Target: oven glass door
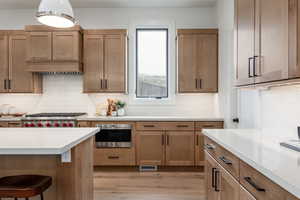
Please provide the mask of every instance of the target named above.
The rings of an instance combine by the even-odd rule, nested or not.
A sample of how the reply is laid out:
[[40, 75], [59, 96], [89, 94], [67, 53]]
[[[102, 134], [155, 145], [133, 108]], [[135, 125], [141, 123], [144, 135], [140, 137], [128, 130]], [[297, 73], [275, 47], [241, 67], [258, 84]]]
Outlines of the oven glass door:
[[98, 133], [97, 133], [95, 137], [96, 143], [96, 147], [99, 148], [130, 148], [131, 146], [131, 130], [129, 129], [103, 129]]

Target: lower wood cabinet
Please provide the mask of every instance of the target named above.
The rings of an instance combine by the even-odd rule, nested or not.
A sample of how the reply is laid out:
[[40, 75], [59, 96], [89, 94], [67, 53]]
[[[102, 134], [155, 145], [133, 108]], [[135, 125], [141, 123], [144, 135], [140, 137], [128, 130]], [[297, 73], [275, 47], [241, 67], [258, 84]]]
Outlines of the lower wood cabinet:
[[195, 139], [194, 132], [192, 131], [168, 131], [166, 134], [166, 165], [169, 166], [193, 166], [195, 162], [194, 159], [194, 155]]
[[205, 161], [204, 150], [203, 151], [204, 147], [204, 136], [201, 131], [196, 131], [195, 136], [195, 165], [198, 166], [204, 166]]
[[206, 188], [207, 200], [239, 200], [240, 195], [240, 186], [238, 182], [223, 168], [218, 164], [219, 163], [207, 153], [205, 153], [206, 161]]
[[99, 149], [95, 148], [94, 153], [94, 165], [97, 166], [133, 166], [136, 164], [135, 159], [135, 151], [130, 148], [117, 148]]
[[163, 131], [141, 131], [137, 132], [137, 164], [140, 165], [163, 165], [165, 162], [165, 132]]
[[246, 189], [241, 186], [240, 187], [240, 200], [256, 200], [255, 197], [252, 196]]
[[12, 127], [10, 128], [17, 127], [22, 127], [22, 126], [21, 122], [16, 122], [18, 121], [14, 122], [10, 121], [11, 122], [0, 122], [0, 128], [5, 128]]

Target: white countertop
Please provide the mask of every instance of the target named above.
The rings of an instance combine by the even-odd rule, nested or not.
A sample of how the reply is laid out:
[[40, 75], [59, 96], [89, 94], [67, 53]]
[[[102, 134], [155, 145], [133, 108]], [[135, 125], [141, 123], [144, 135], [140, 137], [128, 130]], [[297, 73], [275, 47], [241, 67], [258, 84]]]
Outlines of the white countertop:
[[97, 133], [99, 129], [97, 128], [0, 128], [0, 155], [57, 155], [62, 154], [68, 151], [73, 147], [91, 137]]
[[122, 116], [116, 117], [98, 116], [85, 116], [77, 118], [78, 121], [221, 121], [225, 120], [223, 118], [205, 117], [185, 116]]
[[[289, 139], [287, 138], [270, 137], [274, 133], [269, 131], [279, 131], [277, 130], [244, 130], [240, 129], [210, 130], [204, 130], [204, 134], [234, 154], [242, 160], [254, 168], [292, 194], [299, 198], [300, 198], [300, 153], [281, 146], [279, 143]], [[289, 138], [292, 139], [296, 139], [296, 132], [295, 134], [295, 138]], [[286, 133], [281, 132], [281, 136]]]

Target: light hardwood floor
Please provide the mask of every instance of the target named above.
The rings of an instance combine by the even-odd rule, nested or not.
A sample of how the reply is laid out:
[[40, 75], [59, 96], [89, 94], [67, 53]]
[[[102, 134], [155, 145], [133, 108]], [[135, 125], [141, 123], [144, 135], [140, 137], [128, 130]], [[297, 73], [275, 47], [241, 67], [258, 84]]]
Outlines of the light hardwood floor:
[[201, 172], [106, 172], [97, 170], [94, 174], [95, 195], [94, 199], [97, 200], [205, 200], [204, 192], [204, 174]]

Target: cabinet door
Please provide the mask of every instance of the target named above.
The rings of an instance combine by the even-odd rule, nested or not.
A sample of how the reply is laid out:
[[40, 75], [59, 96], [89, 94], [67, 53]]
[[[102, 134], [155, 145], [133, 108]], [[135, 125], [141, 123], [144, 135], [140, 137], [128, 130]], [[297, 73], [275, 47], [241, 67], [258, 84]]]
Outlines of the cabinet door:
[[9, 66], [10, 92], [17, 93], [29, 93], [33, 92], [34, 87], [33, 82], [34, 76], [33, 78], [33, 73], [26, 71], [27, 64], [26, 63], [26, 36], [24, 35], [14, 35], [9, 37]]
[[7, 128], [8, 126], [8, 122], [0, 122], [0, 128]]
[[215, 183], [216, 179], [215, 175], [217, 170], [217, 163], [206, 151], [205, 154], [205, 180], [206, 194], [207, 200], [219, 200], [219, 194], [217, 190], [216, 189], [216, 185]]
[[80, 52], [79, 48], [80, 42], [80, 37], [81, 37], [79, 32], [53, 32], [53, 61], [79, 61], [80, 57]]
[[260, 49], [257, 44], [256, 46], [255, 54], [259, 57], [256, 60], [256, 75], [255, 82], [257, 83], [273, 81], [280, 80], [288, 78], [288, 40], [288, 0], [257, 0], [257, 13], [260, 13], [260, 16], [257, 16], [257, 24], [260, 23], [259, 30], [259, 37], [255, 37], [258, 41]]
[[126, 78], [125, 80], [126, 72], [126, 36], [124, 35], [106, 35], [105, 38], [105, 42], [104, 47], [105, 45], [104, 56], [105, 63], [104, 66], [104, 88], [105, 88], [107, 92], [111, 92], [124, 93], [126, 90]]
[[102, 89], [102, 84], [104, 60], [103, 56], [104, 46], [104, 41], [102, 36], [100, 35], [85, 35], [84, 38], [84, 92], [100, 92]]
[[195, 144], [196, 142], [195, 149], [195, 165], [198, 166], [204, 166], [205, 159], [204, 156], [204, 135], [200, 132], [196, 132], [195, 137]]
[[252, 78], [253, 74], [253, 58], [255, 51], [254, 45], [255, 43], [255, 0], [236, 0], [235, 3], [235, 42], [236, 40], [235, 49], [235, 55], [236, 77], [236, 85], [246, 85], [254, 83], [254, 78]]
[[179, 93], [187, 93], [198, 92], [197, 85], [197, 73], [198, 75], [197, 66], [198, 59], [197, 54], [197, 36], [193, 34], [187, 34], [185, 35], [180, 35], [178, 39], [178, 89]]
[[300, 77], [300, 48], [300, 39], [299, 41], [300, 35], [300, 13], [299, 15], [300, 9], [300, 4], [298, 0], [289, 0], [289, 51], [289, 78], [296, 78]]
[[240, 185], [239, 184], [225, 169], [220, 166], [219, 167], [218, 171], [219, 170], [216, 174], [216, 186], [218, 193], [219, 191], [220, 200], [239, 200], [240, 189]]
[[171, 166], [194, 166], [195, 162], [195, 156], [194, 152], [195, 148], [195, 136], [194, 131], [168, 131], [166, 134], [166, 165]]
[[28, 33], [27, 34], [27, 60], [33, 62], [42, 62], [51, 61], [52, 59], [52, 33], [50, 32], [30, 32]]
[[198, 35], [197, 36], [197, 67], [198, 71], [197, 82], [197, 90], [200, 92], [217, 92], [218, 90], [218, 35], [216, 34], [200, 34]]
[[256, 200], [248, 191], [241, 186], [240, 187], [240, 196], [239, 200]]
[[138, 165], [164, 165], [165, 155], [165, 135], [163, 131], [143, 131], [137, 133], [137, 161]]
[[8, 70], [8, 36], [4, 35], [0, 35], [0, 73], [0, 93], [7, 92], [7, 88]]

